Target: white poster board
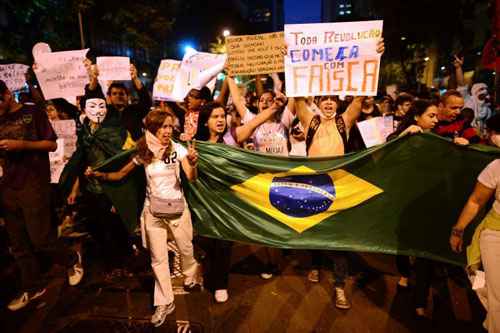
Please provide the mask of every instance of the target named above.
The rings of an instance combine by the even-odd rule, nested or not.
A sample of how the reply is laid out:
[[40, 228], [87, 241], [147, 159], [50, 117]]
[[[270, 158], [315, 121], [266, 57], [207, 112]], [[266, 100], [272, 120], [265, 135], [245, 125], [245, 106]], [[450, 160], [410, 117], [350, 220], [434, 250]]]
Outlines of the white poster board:
[[96, 57], [96, 63], [99, 73], [99, 80], [106, 81], [115, 81], [113, 80], [122, 81], [131, 80], [130, 67], [130, 57], [120, 57], [114, 56], [112, 57]]
[[51, 121], [52, 126], [58, 137], [57, 142], [57, 150], [53, 152], [49, 152], [49, 156], [51, 173], [51, 183], [58, 183], [61, 174], [67, 162], [76, 150], [77, 137], [76, 134], [76, 125], [74, 120], [58, 120], [56, 121]]
[[287, 97], [302, 96], [337, 95], [372, 96], [377, 95], [380, 61], [380, 55], [376, 51], [377, 42], [382, 36], [382, 29], [383, 21], [368, 21], [337, 23], [297, 24], [285, 25], [285, 39], [288, 49], [285, 60], [286, 93]]
[[84, 94], [84, 88], [89, 80], [87, 72], [83, 62], [89, 49], [83, 50], [65, 51], [40, 54], [37, 57], [37, 66], [35, 72], [45, 98], [45, 99], [66, 98], [72, 99], [76, 96], [80, 96]]
[[368, 120], [363, 121], [356, 123], [359, 129], [364, 142], [367, 148], [369, 148], [376, 145], [385, 143], [388, 136], [394, 131], [393, 126], [393, 116], [386, 116], [384, 117], [375, 117]]
[[163, 59], [160, 64], [155, 82], [153, 86], [153, 99], [163, 101], [177, 101], [182, 100], [183, 97], [175, 97], [173, 94], [176, 77], [181, 65], [181, 61], [177, 60]]
[[23, 64], [7, 64], [3, 65], [0, 65], [0, 80], [3, 80], [6, 84], [10, 91], [14, 91], [22, 89], [26, 81], [26, 77], [25, 76], [27, 71], [29, 67]]
[[215, 54], [200, 52], [192, 50], [185, 53], [178, 72], [176, 76], [173, 93], [173, 97], [177, 100], [183, 100], [191, 89], [200, 89], [206, 85], [219, 73], [223, 70], [227, 57], [225, 54]]

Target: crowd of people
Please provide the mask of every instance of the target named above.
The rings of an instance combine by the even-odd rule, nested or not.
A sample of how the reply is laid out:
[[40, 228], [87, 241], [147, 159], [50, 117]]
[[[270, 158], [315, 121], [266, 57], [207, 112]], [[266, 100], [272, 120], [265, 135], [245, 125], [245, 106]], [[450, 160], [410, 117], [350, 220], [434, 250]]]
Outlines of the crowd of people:
[[[370, 118], [393, 116], [393, 133], [386, 138], [392, 140], [402, 136], [430, 132], [450, 139], [459, 146], [477, 143], [500, 147], [500, 114], [495, 114], [486, 84], [478, 82], [469, 87], [464, 84], [462, 68], [463, 59], [456, 58], [454, 62], [458, 86], [443, 93], [412, 94], [401, 90], [396, 97], [382, 94], [376, 97], [326, 96], [286, 98], [279, 75], [257, 76], [254, 91], [237, 84], [235, 78], [227, 75], [217, 96], [207, 87], [190, 90], [183, 103], [153, 101], [148, 90], [138, 78], [136, 68], [131, 64], [132, 92], [123, 83], [113, 82], [104, 93], [98, 81], [99, 73], [89, 60], [85, 61], [90, 81], [76, 106], [62, 100], [45, 101], [37, 88], [28, 82], [30, 92], [16, 95], [0, 80], [0, 120], [1, 212], [9, 237], [11, 252], [20, 268], [19, 294], [7, 306], [14, 312], [43, 295], [46, 290], [41, 277], [39, 255], [48, 255], [55, 262], [68, 267], [68, 283], [75, 287], [84, 277], [84, 256], [80, 249], [69, 249], [58, 241], [54, 226], [54, 206], [49, 202], [62, 195], [65, 205], [74, 206], [85, 221], [85, 227], [97, 244], [105, 264], [105, 273], [120, 271], [128, 275], [127, 264], [137, 248], [131, 236], [139, 225], [143, 246], [149, 250], [155, 280], [153, 325], [158, 326], [175, 310], [167, 243], [168, 233], [172, 234], [179, 250], [185, 289], [192, 291], [204, 284], [201, 264], [195, 258], [190, 210], [182, 189], [182, 181], [196, 181], [198, 174], [196, 140], [228, 145], [272, 155], [314, 157], [339, 156], [366, 148], [356, 123]], [[486, 273], [486, 286], [480, 298], [488, 309], [486, 325], [491, 332], [500, 332], [500, 277], [498, 271], [498, 250], [500, 234], [500, 166], [496, 159], [479, 175], [477, 184], [450, 236], [450, 245], [454, 251], [462, 251], [463, 231], [491, 197], [495, 194], [495, 204], [475, 236], [471, 276], [481, 263]], [[136, 198], [145, 203], [137, 224], [125, 223], [102, 188], [104, 184], [123, 180], [137, 172], [145, 173], [145, 198]], [[63, 174], [67, 190], [56, 189], [51, 185], [48, 152], [56, 150], [56, 136], [50, 121], [73, 118], [77, 125], [77, 147]], [[349, 253], [337, 251], [310, 251], [312, 266], [306, 277], [312, 284], [321, 281], [320, 269], [326, 262], [333, 263], [335, 306], [347, 310], [352, 306], [344, 290], [350, 267]], [[232, 242], [210, 239], [204, 243], [209, 262], [206, 283], [213, 291], [216, 302], [226, 302], [229, 297], [228, 287]], [[413, 265], [416, 275], [415, 315], [424, 317], [434, 262], [417, 257]], [[119, 171], [105, 172], [94, 170], [105, 160], [134, 146], [135, 152]], [[265, 247], [266, 261], [260, 277], [269, 279], [280, 272], [280, 250]], [[412, 266], [408, 257], [398, 256], [396, 260], [401, 276], [397, 287], [408, 289]], [[377, 52], [384, 53], [384, 44], [382, 40], [377, 46]]]

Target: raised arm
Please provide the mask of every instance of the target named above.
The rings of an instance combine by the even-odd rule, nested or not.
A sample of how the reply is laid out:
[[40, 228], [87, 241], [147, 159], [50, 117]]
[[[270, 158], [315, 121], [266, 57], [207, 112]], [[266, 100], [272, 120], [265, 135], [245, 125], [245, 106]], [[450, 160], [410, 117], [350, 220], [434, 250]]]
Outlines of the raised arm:
[[243, 143], [245, 141], [250, 137], [251, 137], [256, 128], [271, 118], [279, 109], [279, 107], [277, 107], [273, 104], [272, 106], [264, 110], [255, 116], [252, 120], [242, 125], [235, 128], [236, 140], [239, 144]]
[[216, 102], [221, 104], [222, 105], [226, 106], [228, 97], [229, 95], [229, 89], [227, 79], [227, 75], [224, 80], [221, 88], [220, 93], [217, 97], [215, 101]]
[[462, 65], [463, 67], [463, 61], [465, 60], [462, 58], [464, 57], [460, 58], [455, 55], [453, 64], [455, 68], [456, 79], [457, 83], [457, 87], [460, 87], [465, 85], [464, 75]]
[[263, 75], [261, 74], [257, 74], [255, 78], [255, 86], [257, 97], [260, 98], [260, 97], [264, 92], [264, 87], [262, 81]]
[[288, 107], [292, 113], [294, 112], [299, 119], [304, 129], [308, 128], [311, 121], [314, 116], [314, 112], [310, 110], [308, 106], [304, 97], [297, 97], [293, 98], [289, 98]]
[[347, 128], [351, 128], [355, 123], [361, 114], [362, 107], [362, 103], [365, 97], [361, 96], [356, 96], [351, 103], [347, 108], [347, 109], [342, 115], [343, 118]]
[[240, 115], [243, 119], [244, 118], [247, 111], [247, 110], [244, 99], [241, 95], [239, 90], [233, 78], [229, 76], [226, 78], [228, 84], [230, 93], [231, 95], [233, 104], [234, 104], [237, 111]]

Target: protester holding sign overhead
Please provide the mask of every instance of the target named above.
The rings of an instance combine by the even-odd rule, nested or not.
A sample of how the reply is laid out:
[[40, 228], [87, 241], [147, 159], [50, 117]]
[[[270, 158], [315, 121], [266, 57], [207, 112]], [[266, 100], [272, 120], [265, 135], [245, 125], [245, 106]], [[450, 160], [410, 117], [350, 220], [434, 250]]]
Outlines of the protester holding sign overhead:
[[[123, 83], [114, 82], [108, 87], [107, 95], [109, 104], [108, 108], [110, 117], [118, 117], [123, 127], [129, 131], [135, 141], [143, 135], [143, 125], [142, 121], [149, 111], [152, 105], [152, 101], [151, 96], [138, 77], [137, 69], [132, 63], [130, 66], [130, 74], [133, 85], [139, 97], [139, 102], [135, 104], [129, 104], [129, 92], [127, 88]], [[98, 82], [99, 73], [96, 67], [91, 65], [90, 61], [86, 61], [86, 65], [89, 76], [89, 83], [85, 88], [85, 94], [86, 98], [105, 98], [102, 89]]]

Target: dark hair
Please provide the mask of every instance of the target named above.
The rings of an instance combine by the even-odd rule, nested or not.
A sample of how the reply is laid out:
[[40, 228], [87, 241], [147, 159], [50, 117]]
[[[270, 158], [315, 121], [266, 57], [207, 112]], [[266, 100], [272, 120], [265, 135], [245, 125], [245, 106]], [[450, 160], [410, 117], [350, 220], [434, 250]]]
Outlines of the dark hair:
[[500, 133], [500, 114], [495, 114], [486, 121], [486, 127], [490, 130]]
[[469, 118], [471, 122], [474, 119], [475, 115], [474, 110], [470, 108], [463, 108], [461, 111], [461, 115], [465, 120], [469, 120]]
[[0, 94], [3, 95], [8, 89], [7, 85], [6, 84], [3, 80], [0, 80]]
[[[148, 113], [144, 120], [144, 125], [146, 129], [154, 135], [156, 135], [157, 131], [161, 128], [167, 117], [172, 117], [173, 120], [175, 120], [175, 115], [168, 109], [163, 110], [154, 110]], [[154, 156], [152, 152], [148, 148], [145, 135], [138, 140], [137, 144], [138, 158], [146, 164], [150, 164]], [[168, 156], [171, 152], [172, 147], [170, 146], [165, 152], [163, 157]]]
[[68, 102], [66, 99], [62, 98], [51, 99], [47, 104], [47, 105], [51, 103], [56, 109], [58, 113], [61, 113], [67, 115], [67, 117], [74, 120], [78, 119], [80, 112], [79, 114], [78, 108], [74, 105]]
[[449, 89], [442, 95], [440, 99], [440, 103], [445, 104], [446, 104], [448, 98], [452, 96], [456, 97], [463, 98], [463, 97], [460, 92], [454, 89]]
[[400, 105], [404, 104], [406, 102], [410, 102], [411, 104], [414, 100], [414, 97], [410, 94], [406, 93], [402, 93], [398, 95], [394, 103], [394, 104], [396, 108]]
[[405, 130], [412, 125], [416, 124], [415, 117], [423, 115], [427, 109], [435, 104], [428, 100], [420, 99], [415, 101], [412, 105], [410, 109], [403, 118], [397, 128], [396, 131], [389, 135], [388, 140], [389, 140], [397, 136]]
[[[214, 110], [221, 107], [224, 111], [225, 115], [227, 115], [227, 112], [223, 105], [217, 102], [210, 102], [204, 105], [203, 105], [200, 111], [197, 128], [197, 131], [195, 137], [197, 140], [204, 141], [208, 141], [210, 138], [210, 132], [208, 126], [206, 125]], [[226, 127], [223, 134], [218, 138], [218, 142], [221, 142], [223, 136], [227, 130], [227, 122]]]
[[210, 102], [213, 101], [212, 94], [212, 93], [208, 87], [204, 86], [200, 91], [200, 98], [206, 101], [206, 102]]
[[123, 89], [128, 97], [129, 93], [129, 92], [126, 86], [122, 83], [117, 82], [113, 82], [108, 88], [107, 93], [108, 96], [111, 96], [111, 92], [113, 88], [118, 89]]

